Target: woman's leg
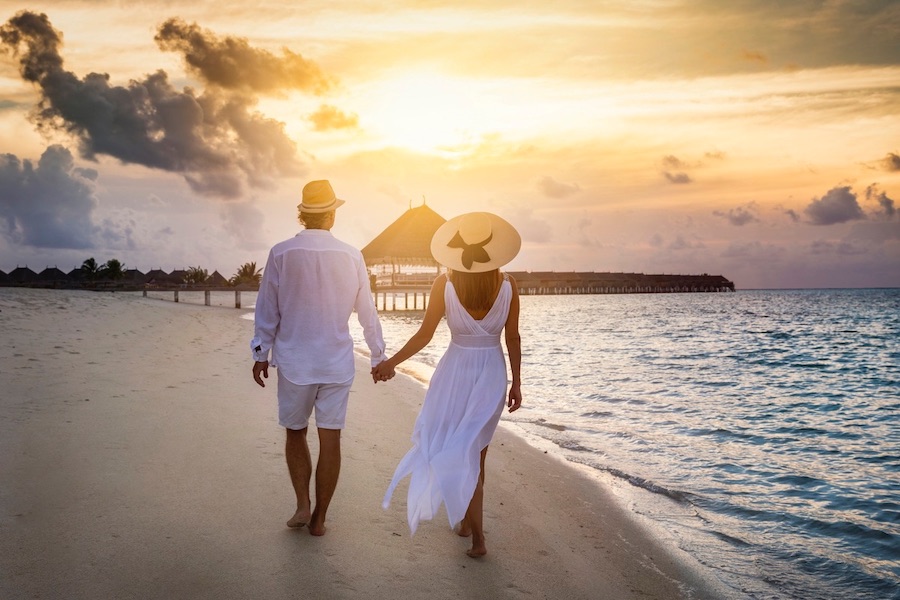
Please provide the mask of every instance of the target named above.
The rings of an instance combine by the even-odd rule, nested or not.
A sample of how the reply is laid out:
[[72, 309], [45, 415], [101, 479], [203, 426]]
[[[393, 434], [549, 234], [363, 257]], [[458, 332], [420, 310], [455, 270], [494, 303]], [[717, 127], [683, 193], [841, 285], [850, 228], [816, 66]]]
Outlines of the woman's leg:
[[472, 538], [472, 548], [466, 553], [471, 557], [480, 557], [487, 553], [483, 528], [483, 506], [485, 471], [485, 459], [488, 448], [486, 447], [481, 451], [480, 466], [480, 472], [473, 496], [460, 529], [460, 535], [464, 535], [464, 531], [471, 532]]

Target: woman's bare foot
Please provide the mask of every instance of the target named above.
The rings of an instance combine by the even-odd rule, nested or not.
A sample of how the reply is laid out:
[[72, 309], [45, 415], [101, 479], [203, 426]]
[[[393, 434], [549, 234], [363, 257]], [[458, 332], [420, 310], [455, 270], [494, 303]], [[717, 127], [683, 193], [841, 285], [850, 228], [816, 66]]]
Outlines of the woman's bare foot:
[[311, 516], [309, 523], [310, 534], [314, 536], [323, 536], [326, 532], [325, 521], [324, 517], [319, 517], [318, 513], [314, 511]]
[[485, 543], [485, 539], [482, 537], [478, 538], [473, 536], [473, 543], [472, 548], [465, 553], [470, 557], [474, 558], [478, 558], [483, 556], [487, 554], [487, 551]]
[[287, 526], [290, 528], [303, 528], [310, 520], [310, 511], [307, 507], [306, 509], [297, 509], [292, 518], [287, 521]]
[[470, 526], [464, 518], [456, 529], [456, 533], [461, 537], [468, 537], [472, 535], [472, 531]]

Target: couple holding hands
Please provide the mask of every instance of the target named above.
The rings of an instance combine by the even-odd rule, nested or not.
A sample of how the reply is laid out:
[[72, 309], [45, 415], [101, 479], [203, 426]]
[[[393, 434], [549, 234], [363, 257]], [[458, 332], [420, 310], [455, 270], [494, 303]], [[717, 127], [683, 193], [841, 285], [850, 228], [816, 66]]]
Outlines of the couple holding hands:
[[[504, 406], [512, 412], [521, 406], [520, 370], [519, 299], [515, 280], [498, 269], [516, 257], [521, 244], [520, 236], [508, 222], [488, 212], [469, 213], [450, 219], [437, 230], [431, 242], [432, 256], [448, 270], [434, 280], [429, 302], [419, 329], [396, 354], [388, 359], [362, 253], [331, 235], [336, 210], [341, 204], [328, 181], [312, 181], [304, 187], [298, 218], [304, 229], [297, 236], [275, 245], [269, 253], [256, 304], [255, 335], [251, 343], [254, 380], [263, 387], [272, 350], [272, 366], [277, 366], [279, 422], [286, 430], [286, 461], [297, 500], [296, 512], [287, 523], [290, 528], [308, 526], [312, 535], [325, 535], [325, 514], [335, 489], [340, 469], [340, 433], [344, 426], [350, 388], [355, 372], [349, 318], [355, 309], [371, 354], [372, 376], [375, 383], [393, 378], [397, 366], [427, 346], [444, 315], [451, 333], [451, 341], [434, 372], [412, 434], [412, 447], [399, 462], [382, 503], [386, 509], [398, 482], [410, 475], [407, 499], [408, 524], [413, 534], [420, 520], [430, 520], [443, 503], [451, 525], [459, 535], [473, 537], [469, 557], [487, 554], [483, 529], [484, 460]], [[312, 462], [305, 435], [313, 409], [321, 448], [315, 470], [315, 504], [309, 499]], [[508, 385], [506, 361], [501, 344], [501, 334], [505, 341], [513, 380]]]

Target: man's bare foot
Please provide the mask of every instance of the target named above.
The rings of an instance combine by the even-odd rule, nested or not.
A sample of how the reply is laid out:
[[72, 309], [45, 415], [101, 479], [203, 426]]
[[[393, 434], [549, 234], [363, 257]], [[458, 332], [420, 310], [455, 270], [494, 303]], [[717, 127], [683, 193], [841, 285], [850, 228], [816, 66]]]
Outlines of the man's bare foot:
[[287, 526], [290, 528], [302, 528], [309, 522], [311, 517], [309, 508], [305, 509], [297, 509], [292, 518], [287, 521]]
[[324, 517], [319, 517], [318, 513], [314, 511], [309, 522], [309, 526], [310, 534], [314, 536], [323, 536], [326, 532], [325, 521]]

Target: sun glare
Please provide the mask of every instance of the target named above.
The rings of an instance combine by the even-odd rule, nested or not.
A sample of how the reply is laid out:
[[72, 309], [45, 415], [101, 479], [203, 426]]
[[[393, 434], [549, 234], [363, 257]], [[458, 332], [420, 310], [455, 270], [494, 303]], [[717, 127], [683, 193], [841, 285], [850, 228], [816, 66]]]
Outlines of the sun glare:
[[478, 93], [475, 86], [466, 80], [429, 73], [409, 73], [380, 81], [366, 102], [364, 117], [367, 129], [387, 144], [419, 152], [434, 153], [451, 152], [474, 141], [490, 130], [488, 111], [493, 108], [487, 99]]

